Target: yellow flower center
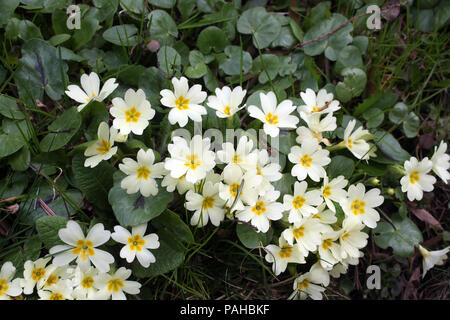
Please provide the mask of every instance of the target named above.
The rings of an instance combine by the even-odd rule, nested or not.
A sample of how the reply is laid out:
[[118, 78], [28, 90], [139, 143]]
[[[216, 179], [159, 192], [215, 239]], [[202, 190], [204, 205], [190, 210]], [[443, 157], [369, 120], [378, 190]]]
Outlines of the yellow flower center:
[[49, 298], [49, 300], [64, 300], [63, 295], [59, 293], [53, 293]]
[[242, 161], [241, 157], [237, 154], [235, 154], [233, 158], [233, 163], [239, 164], [238, 163], [242, 162]]
[[279, 255], [282, 258], [287, 258], [291, 257], [292, 252], [292, 248], [288, 245], [283, 245], [280, 250]]
[[315, 106], [313, 106], [312, 111], [315, 112], [319, 111], [321, 109]]
[[141, 236], [140, 234], [137, 234], [133, 236], [128, 238], [128, 242], [130, 249], [131, 250], [142, 251], [142, 246], [144, 246], [146, 242]]
[[352, 139], [348, 139], [348, 146], [351, 150], [352, 148]]
[[278, 118], [278, 116], [276, 115], [271, 115], [273, 114], [269, 112], [265, 118], [265, 119], [269, 124], [274, 125], [279, 123]]
[[35, 281], [37, 281], [43, 278], [46, 272], [43, 268], [37, 268], [32, 271], [32, 279]]
[[185, 110], [189, 109], [189, 99], [185, 99], [181, 94], [179, 97], [175, 102], [176, 107], [180, 110]]
[[299, 237], [304, 237], [304, 232], [305, 228], [302, 226], [298, 228], [294, 228], [293, 230], [293, 234], [296, 239], [301, 238]]
[[302, 207], [306, 201], [306, 199], [299, 195], [300, 196], [296, 196], [293, 200], [292, 203], [295, 209], [298, 209]]
[[300, 159], [300, 163], [302, 164], [302, 166], [306, 167], [310, 167], [311, 165], [311, 163], [313, 159], [307, 154], [303, 155]]
[[322, 193], [324, 197], [329, 197], [331, 194], [331, 187], [328, 185], [327, 184], [324, 188]]
[[46, 286], [52, 286], [52, 285], [57, 283], [58, 279], [58, 277], [56, 275], [50, 274], [45, 283]]
[[266, 209], [266, 208], [263, 201], [258, 201], [251, 209], [255, 214], [259, 216], [260, 215], [267, 210]]
[[332, 239], [327, 239], [323, 240], [322, 244], [322, 248], [325, 250], [326, 250], [332, 246]]
[[112, 279], [108, 281], [107, 288], [110, 291], [118, 292], [120, 289], [120, 288], [124, 286], [123, 282], [119, 279]]
[[223, 112], [225, 113], [223, 114], [230, 115], [230, 108], [231, 110], [230, 106], [227, 105], [224, 110]]
[[215, 199], [213, 197], [207, 196], [205, 197], [204, 198], [202, 202], [203, 209], [205, 210], [209, 208], [213, 208], [213, 203], [214, 205]]
[[197, 154], [194, 154], [186, 156], [186, 159], [185, 166], [189, 167], [190, 169], [195, 170], [201, 163], [201, 162], [198, 157]]
[[233, 197], [236, 197], [239, 189], [240, 185], [236, 184], [238, 183], [233, 183], [230, 187], [229, 189], [230, 193]]
[[98, 151], [103, 155], [107, 154], [110, 150], [111, 149], [111, 145], [109, 141], [103, 140], [102, 141], [101, 146], [96, 149]]
[[297, 286], [298, 290], [302, 291], [304, 288], [308, 288], [309, 287], [309, 283], [307, 279], [302, 280], [304, 281], [298, 283]]
[[147, 180], [151, 172], [146, 166], [141, 166], [137, 171], [137, 175], [138, 179], [143, 178], [146, 180]]
[[6, 279], [0, 279], [0, 297], [3, 296], [8, 289], [9, 288], [6, 284]]
[[356, 200], [353, 201], [351, 205], [351, 209], [354, 215], [363, 214], [365, 213], [365, 208], [364, 210], [365, 203], [364, 201], [360, 201], [356, 199]]
[[342, 235], [341, 239], [344, 240], [348, 237], [349, 237], [350, 234], [348, 233], [344, 233], [346, 234]]
[[256, 167], [257, 173], [257, 175], [262, 175], [262, 173], [259, 166]]
[[77, 247], [72, 250], [72, 253], [78, 255], [84, 261], [89, 257], [87, 256], [91, 256], [95, 255], [95, 251], [92, 247], [93, 245], [92, 241], [88, 240], [78, 240], [77, 243]]
[[94, 282], [93, 278], [91, 277], [85, 277], [82, 281], [81, 283], [82, 287], [87, 289], [92, 287], [92, 286]]
[[126, 118], [126, 122], [138, 122], [138, 120], [141, 115], [141, 113], [137, 111], [135, 107], [132, 107], [132, 108], [126, 111], [125, 112]]
[[419, 175], [419, 171], [412, 171], [410, 174], [410, 182], [411, 184], [415, 184], [416, 182], [420, 180]]

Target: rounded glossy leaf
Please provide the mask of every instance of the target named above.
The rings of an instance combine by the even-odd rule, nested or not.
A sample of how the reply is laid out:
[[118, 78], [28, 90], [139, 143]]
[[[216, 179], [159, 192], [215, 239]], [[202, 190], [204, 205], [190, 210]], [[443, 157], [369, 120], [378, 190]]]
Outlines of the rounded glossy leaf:
[[214, 26], [210, 26], [202, 30], [199, 35], [197, 41], [197, 45], [201, 52], [207, 54], [213, 50], [216, 52], [222, 52], [228, 43], [228, 40], [225, 33], [219, 28]]
[[178, 36], [178, 32], [177, 27], [173, 19], [166, 11], [162, 10], [153, 10], [148, 17], [149, 21], [151, 21], [150, 28], [150, 35], [151, 39], [158, 41], [162, 45], [173, 45], [174, 39]]
[[243, 51], [240, 46], [227, 46], [224, 51], [227, 57], [220, 63], [219, 68], [223, 70], [225, 74], [230, 75], [240, 75], [242, 68], [242, 73], [246, 73], [251, 69], [252, 65], [252, 59], [251, 55], [247, 51]]
[[281, 30], [281, 26], [278, 20], [272, 15], [266, 12], [265, 8], [261, 7], [256, 7], [247, 10], [242, 14], [238, 20], [237, 24], [237, 28], [240, 33], [245, 34], [249, 34], [253, 36], [253, 42], [254, 46], [261, 49], [267, 47], [278, 37]]
[[120, 185], [122, 180], [127, 176], [123, 173], [119, 171], [114, 174], [114, 186], [109, 192], [108, 198], [116, 218], [122, 226], [134, 226], [143, 223], [145, 223], [160, 215], [166, 208], [173, 198], [173, 194], [168, 192], [163, 187], [159, 186], [159, 190], [156, 196], [143, 197], [139, 192], [134, 194], [127, 194], [126, 190], [122, 189]]
[[137, 44], [137, 34], [136, 36], [138, 30], [135, 25], [129, 24], [125, 24], [127, 25], [122, 25], [114, 26], [106, 30], [103, 34], [103, 38], [107, 41], [119, 46], [133, 46]]
[[423, 241], [422, 234], [413, 221], [408, 218], [401, 219], [393, 219], [392, 221], [396, 229], [389, 223], [385, 221], [379, 222], [376, 228], [373, 230], [375, 243], [380, 247], [384, 249], [391, 246], [394, 254], [401, 257], [411, 257], [414, 253], [414, 247]]

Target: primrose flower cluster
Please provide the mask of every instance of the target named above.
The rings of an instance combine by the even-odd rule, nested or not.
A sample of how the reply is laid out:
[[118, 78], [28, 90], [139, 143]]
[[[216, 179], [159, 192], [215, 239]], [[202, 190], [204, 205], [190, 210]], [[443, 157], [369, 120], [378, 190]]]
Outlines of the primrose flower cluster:
[[[156, 196], [162, 187], [185, 196], [185, 209], [191, 212], [190, 224], [197, 227], [218, 226], [226, 219], [250, 225], [256, 232], [266, 233], [272, 227], [280, 231], [277, 242], [264, 247], [266, 261], [271, 264], [275, 276], [286, 271], [288, 264], [306, 264], [310, 257], [316, 257], [308, 272], [301, 274], [293, 283], [292, 299], [320, 299], [331, 279], [346, 273], [350, 265], [356, 265], [363, 254], [362, 250], [367, 244], [368, 230], [375, 228], [380, 218], [377, 208], [385, 201], [379, 188], [367, 189], [362, 180], [351, 183], [343, 176], [328, 177], [326, 169], [331, 162], [330, 151], [346, 148], [358, 160], [368, 160], [376, 155], [374, 136], [354, 120], [348, 121], [341, 141], [329, 141], [337, 127], [335, 113], [342, 107], [332, 94], [323, 89], [316, 93], [310, 89], [300, 93], [304, 105], [296, 106], [289, 98], [278, 103], [275, 92], [259, 93], [260, 106], [242, 104], [247, 92], [240, 87], [215, 89], [215, 95], [208, 96], [199, 83], [190, 87], [187, 78], [172, 78], [173, 90], [165, 89], [160, 92], [162, 106], [169, 108], [168, 121], [173, 125], [186, 126], [189, 120], [199, 123], [207, 112], [204, 104], [215, 111], [217, 118], [229, 119], [242, 110], [261, 122], [265, 133], [273, 139], [279, 136], [281, 130], [295, 129], [297, 145], [292, 146], [287, 156], [289, 172], [296, 180], [291, 191], [283, 195], [274, 186], [283, 178], [281, 165], [275, 161], [265, 146], [260, 149], [250, 134], [244, 131], [237, 140], [222, 143], [220, 150], [214, 151], [210, 138], [197, 134], [190, 138], [173, 135], [167, 149], [169, 154], [158, 163], [159, 155], [151, 149], [140, 149], [135, 156], [122, 158], [118, 168], [127, 175], [121, 182], [121, 187], [129, 194], [139, 193], [144, 197]], [[78, 232], [78, 237], [65, 235], [65, 231], [60, 231], [61, 239], [68, 245], [52, 248], [50, 254], [56, 254], [52, 266], [61, 268], [76, 259], [78, 265], [60, 271], [60, 279], [71, 279], [65, 273], [72, 274], [72, 283], [83, 283], [76, 274], [93, 271], [83, 261], [91, 261], [99, 275], [92, 276], [94, 292], [89, 297], [125, 297], [116, 292], [137, 293], [138, 284], [124, 283], [130, 272], [120, 267], [113, 276], [107, 273], [113, 260], [110, 254], [95, 248], [106, 242], [107, 235], [90, 240]], [[85, 151], [85, 167], [92, 167], [117, 155], [118, 146], [114, 144], [126, 142], [130, 134], [141, 135], [155, 116], [155, 112], [142, 89], [127, 89], [124, 98], [115, 97], [109, 110], [113, 119], [111, 128], [105, 121], [99, 125], [97, 138]], [[68, 86], [67, 95], [81, 104], [78, 108], [80, 112], [92, 99], [102, 101], [117, 87], [114, 79], [108, 79], [99, 94], [100, 83], [96, 73], [81, 77], [82, 89], [75, 85]], [[129, 262], [136, 256], [145, 267], [155, 259], [145, 255], [131, 245], [140, 246], [140, 238], [133, 241], [135, 226], [132, 236], [118, 226], [111, 238], [126, 245], [119, 254]], [[441, 143], [433, 163], [438, 175], [448, 180], [448, 157], [445, 153], [446, 145]], [[407, 181], [420, 181], [420, 187], [426, 191], [426, 175], [433, 167], [416, 169], [412, 162]], [[436, 255], [423, 248], [424, 273], [435, 264], [444, 263], [446, 251]], [[145, 229], [139, 233], [151, 246], [147, 248], [156, 248], [157, 238], [147, 239], [143, 236]], [[40, 260], [39, 268], [44, 268], [46, 262]], [[39, 284], [38, 292], [47, 291]], [[91, 255], [89, 250], [95, 250], [96, 255]], [[127, 284], [132, 288], [127, 292]]]
[[[127, 280], [133, 272], [123, 266], [115, 270], [111, 270], [111, 266], [115, 261], [114, 257], [108, 252], [99, 248], [112, 238], [116, 242], [123, 245], [120, 251], [120, 257], [126, 259], [130, 263], [136, 258], [143, 267], [147, 267], [156, 261], [155, 257], [148, 249], [158, 249], [160, 243], [156, 233], [146, 234], [147, 224], [143, 224], [133, 227], [131, 232], [120, 226], [115, 226], [113, 233], [105, 229], [102, 223], [94, 224], [86, 236], [77, 221], [69, 220], [66, 227], [59, 230], [58, 235], [64, 245], [57, 245], [49, 249], [50, 256], [41, 258], [35, 261], [27, 260], [24, 265], [23, 278], [14, 278], [16, 269], [11, 262], [4, 263], [0, 272], [0, 300], [23, 298], [22, 294], [31, 295], [35, 290], [40, 300], [126, 300], [126, 294], [136, 295], [140, 292], [141, 284], [136, 281]], [[76, 264], [71, 264], [74, 260]]]

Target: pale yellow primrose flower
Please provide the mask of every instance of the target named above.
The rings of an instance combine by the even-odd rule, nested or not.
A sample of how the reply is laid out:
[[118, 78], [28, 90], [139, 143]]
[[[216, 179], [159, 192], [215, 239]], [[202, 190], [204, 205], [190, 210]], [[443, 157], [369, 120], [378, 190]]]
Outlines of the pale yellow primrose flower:
[[169, 171], [171, 176], [176, 179], [185, 175], [188, 182], [195, 183], [205, 178], [207, 173], [215, 167], [215, 153], [210, 150], [210, 139], [208, 138], [202, 139], [202, 135], [195, 135], [188, 143], [183, 137], [174, 136], [172, 139], [173, 143], [168, 145], [168, 150], [171, 156], [165, 159], [165, 169]]
[[129, 264], [136, 258], [143, 267], [148, 268], [150, 264], [156, 262], [156, 257], [147, 249], [155, 249], [159, 248], [160, 244], [158, 235], [155, 233], [145, 235], [147, 228], [147, 222], [133, 227], [131, 233], [126, 229], [121, 226], [114, 226], [115, 232], [111, 236], [115, 241], [125, 245], [120, 252], [120, 257], [126, 259]]
[[197, 123], [202, 121], [202, 115], [206, 115], [207, 113], [206, 109], [200, 104], [206, 99], [207, 95], [202, 89], [201, 85], [196, 84], [189, 88], [188, 81], [184, 76], [179, 79], [174, 77], [172, 80], [174, 91], [164, 89], [160, 91], [161, 99], [161, 104], [167, 107], [171, 108], [168, 117], [169, 122], [172, 124], [178, 123], [180, 127], [185, 127], [189, 119], [190, 119]]
[[127, 194], [133, 194], [139, 192], [145, 197], [154, 196], [158, 195], [158, 185], [155, 179], [158, 178], [162, 178], [164, 173], [166, 173], [163, 162], [154, 163], [155, 158], [153, 150], [149, 149], [146, 151], [140, 149], [137, 154], [137, 161], [130, 158], [125, 158], [121, 161], [124, 163], [119, 164], [119, 169], [127, 175], [121, 182], [121, 188], [127, 190]]
[[124, 99], [117, 97], [111, 100], [114, 107], [110, 108], [110, 113], [114, 118], [113, 123], [113, 127], [119, 130], [122, 135], [127, 135], [131, 132], [137, 135], [142, 135], [144, 130], [149, 126], [149, 122], [155, 115], [155, 110], [151, 108], [151, 104], [146, 98], [145, 92], [141, 89], [135, 91], [132, 89], [128, 89], [125, 94]]
[[447, 144], [442, 141], [441, 141], [439, 145], [439, 147], [435, 147], [435, 150], [431, 160], [433, 164], [432, 171], [438, 176], [447, 184], [450, 179], [450, 174], [449, 170], [450, 166], [450, 155], [446, 153], [447, 148]]
[[257, 106], [251, 105], [248, 108], [249, 115], [263, 122], [263, 128], [266, 134], [270, 135], [272, 137], [278, 137], [281, 128], [296, 128], [299, 121], [298, 117], [290, 114], [296, 109], [291, 100], [285, 100], [278, 104], [275, 94], [272, 92], [267, 93], [269, 94], [260, 93], [260, 98], [262, 109], [258, 108]]
[[98, 129], [98, 139], [91, 145], [86, 149], [84, 154], [87, 158], [83, 166], [92, 168], [98, 165], [101, 161], [105, 160], [109, 160], [113, 155], [117, 153], [118, 146], [113, 147], [115, 141], [114, 136], [117, 135], [117, 130], [113, 128], [110, 129], [106, 122], [101, 122]]
[[227, 86], [225, 86], [221, 89], [217, 88], [215, 90], [216, 95], [209, 96], [207, 104], [212, 109], [216, 110], [217, 117], [222, 118], [226, 118], [231, 117], [237, 112], [245, 107], [245, 105], [239, 107], [244, 99], [247, 90], [242, 90], [242, 87], [238, 86], [232, 90]]
[[423, 198], [423, 191], [428, 192], [432, 191], [434, 188], [434, 183], [436, 182], [436, 178], [428, 174], [431, 170], [434, 163], [427, 158], [427, 157], [419, 161], [415, 157], [411, 157], [410, 160], [406, 160], [404, 164], [404, 168], [407, 174], [401, 178], [400, 181], [402, 192], [407, 192], [407, 196], [409, 201], [420, 200]]
[[11, 297], [19, 296], [22, 292], [22, 288], [20, 284], [21, 279], [17, 278], [18, 279], [13, 279], [16, 271], [16, 269], [11, 261], [6, 261], [2, 266], [0, 270], [0, 300], [7, 300]]
[[76, 109], [80, 112], [89, 102], [93, 100], [101, 102], [115, 90], [119, 86], [115, 82], [116, 78], [111, 78], [106, 81], [102, 89], [100, 91], [100, 80], [98, 76], [95, 72], [91, 72], [89, 75], [83, 74], [80, 81], [81, 83], [82, 89], [77, 85], [69, 85], [65, 92], [69, 97], [78, 102], [82, 104]]
[[105, 230], [103, 224], [99, 223], [93, 226], [86, 237], [78, 223], [72, 220], [69, 220], [66, 227], [59, 230], [58, 234], [60, 239], [67, 245], [57, 245], [49, 249], [49, 253], [54, 255], [53, 264], [57, 266], [63, 266], [68, 264], [75, 259], [77, 264], [85, 264], [89, 265], [91, 261], [101, 272], [108, 272], [110, 268], [110, 264], [114, 263], [114, 257], [108, 252], [96, 248], [107, 242], [110, 238], [110, 231]]
[[94, 278], [94, 285], [99, 291], [95, 298], [100, 299], [107, 299], [111, 298], [113, 300], [126, 300], [125, 293], [134, 295], [139, 294], [141, 286], [139, 282], [126, 280], [131, 276], [132, 271], [121, 266], [113, 275], [106, 273], [100, 274]]
[[429, 251], [420, 245], [419, 246], [419, 250], [423, 258], [423, 273], [422, 278], [424, 278], [428, 270], [432, 268], [436, 265], [444, 265], [444, 263], [447, 258], [447, 254], [450, 250], [450, 246], [445, 248], [441, 250], [433, 251]]

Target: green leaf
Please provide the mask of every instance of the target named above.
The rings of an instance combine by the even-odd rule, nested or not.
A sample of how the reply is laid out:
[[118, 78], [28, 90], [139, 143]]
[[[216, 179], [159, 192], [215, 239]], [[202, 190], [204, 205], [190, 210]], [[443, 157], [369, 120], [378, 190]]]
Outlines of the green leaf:
[[122, 226], [133, 226], [150, 221], [160, 215], [166, 208], [173, 198], [173, 194], [168, 192], [163, 187], [159, 186], [158, 194], [155, 196], [144, 197], [138, 192], [134, 194], [127, 194], [126, 190], [121, 188], [121, 181], [127, 176], [118, 170], [114, 175], [114, 186], [109, 192], [108, 198], [116, 218]]
[[102, 161], [94, 168], [85, 167], [84, 164], [85, 158], [81, 153], [74, 156], [72, 163], [72, 168], [74, 176], [79, 188], [90, 202], [94, 204], [101, 209], [105, 209], [109, 207], [108, 198], [108, 193], [113, 184], [113, 174], [117, 170], [106, 161]]
[[72, 36], [73, 46], [73, 50], [77, 50], [81, 48], [91, 40], [94, 36], [99, 26], [99, 21], [96, 19], [91, 17], [85, 18], [87, 17], [83, 17], [81, 20], [81, 24], [80, 29], [76, 29]]
[[384, 249], [388, 247], [392, 247], [394, 255], [402, 257], [411, 257], [414, 253], [414, 247], [423, 241], [422, 234], [413, 221], [408, 218], [405, 218], [401, 220], [393, 218], [392, 221], [395, 228], [385, 220], [378, 223], [377, 227], [373, 230], [375, 243], [380, 247]]
[[294, 35], [293, 36], [292, 29], [288, 26], [282, 26], [280, 30], [280, 32], [277, 38], [271, 43], [271, 47], [280, 47], [289, 48], [291, 47], [298, 42]]
[[341, 73], [342, 76], [344, 76], [344, 82], [339, 82], [336, 86], [336, 92], [337, 98], [343, 102], [348, 102], [351, 98], [359, 96], [363, 92], [367, 82], [367, 78], [366, 73], [362, 70], [358, 68], [351, 68], [349, 67], [344, 69]]
[[72, 35], [63, 33], [64, 34], [58, 34], [53, 36], [48, 40], [49, 44], [53, 46], [57, 46], [65, 42], [71, 38], [71, 36]]
[[120, 0], [120, 4], [123, 9], [128, 10], [136, 14], [139, 14], [146, 10], [145, 5], [145, 0]]
[[173, 234], [173, 237], [180, 241], [188, 243], [194, 243], [194, 238], [190, 229], [176, 213], [168, 209], [166, 209], [162, 214], [152, 220], [152, 225], [159, 230], [164, 229], [169, 233]]
[[278, 37], [281, 30], [281, 26], [277, 19], [272, 15], [266, 12], [265, 7], [256, 7], [247, 10], [240, 16], [237, 22], [237, 29], [240, 33], [244, 34], [248, 34], [252, 35], [253, 42], [254, 46], [261, 49], [267, 47]]
[[19, 66], [14, 78], [19, 90], [19, 95], [23, 101], [27, 101], [29, 105], [34, 105], [36, 99], [43, 101], [43, 95], [44, 91], [52, 100], [59, 100], [64, 92], [67, 79], [67, 74], [68, 67], [66, 63], [60, 59], [56, 48], [49, 45], [46, 41], [39, 39], [31, 39], [22, 46], [22, 57], [19, 61]]
[[403, 122], [407, 117], [408, 111], [408, 107], [402, 102], [398, 102], [389, 113], [388, 116], [389, 120], [395, 124], [399, 124]]
[[39, 218], [36, 222], [36, 227], [39, 237], [44, 244], [45, 248], [48, 249], [56, 245], [64, 244], [60, 239], [58, 235], [58, 229], [65, 228], [67, 223], [67, 219], [57, 216], [47, 216]]
[[185, 73], [187, 77], [193, 79], [197, 79], [203, 77], [207, 72], [207, 66], [203, 63], [197, 63], [196, 65], [187, 67]]
[[354, 161], [351, 159], [344, 156], [339, 155], [332, 158], [331, 161], [326, 170], [328, 175], [329, 179], [332, 179], [341, 175], [343, 175], [346, 179], [350, 179], [353, 173], [355, 166]]
[[23, 146], [19, 151], [8, 157], [8, 164], [10, 165], [13, 170], [20, 171], [24, 171], [28, 169], [30, 162], [30, 152], [27, 146]]
[[[353, 25], [350, 22], [333, 34], [318, 41], [315, 41], [303, 46], [304, 53], [310, 56], [315, 56], [321, 54], [328, 47], [332, 47], [336, 52], [343, 48], [353, 40], [350, 33], [353, 29]], [[347, 18], [340, 14], [335, 13], [329, 18], [321, 21], [313, 25], [313, 27], [307, 31], [303, 39], [303, 42], [311, 41], [327, 34], [347, 21]]]
[[40, 143], [41, 149], [45, 152], [50, 152], [61, 148], [69, 142], [72, 137], [76, 134], [79, 129], [81, 125], [82, 120], [80, 115], [75, 106], [66, 111], [58, 118], [48, 127], [49, 133], [44, 137]]
[[357, 47], [350, 45], [348, 45], [339, 52], [338, 56], [336, 61], [335, 68], [336, 73], [341, 73], [345, 68], [350, 67], [363, 67], [363, 63], [360, 51]]
[[20, 110], [16, 101], [16, 100], [5, 95], [0, 95], [0, 114], [8, 118], [18, 120], [23, 120], [25, 117], [24, 113]]
[[247, 51], [243, 51], [240, 46], [227, 46], [224, 51], [226, 58], [219, 64], [219, 68], [224, 71], [225, 74], [230, 75], [240, 75], [241, 71], [241, 64], [242, 66], [242, 73], [247, 73], [252, 67], [252, 59], [251, 55]]
[[155, 277], [175, 269], [183, 263], [185, 256], [185, 249], [178, 241], [173, 238], [173, 234], [162, 229], [157, 231], [160, 244], [159, 248], [155, 250], [151, 250], [155, 257], [156, 261], [147, 268], [142, 267], [137, 261], [134, 261], [132, 267], [134, 275], [139, 278], [150, 277]]
[[256, 247], [261, 246], [266, 246], [271, 242], [273, 233], [273, 229], [271, 228], [265, 233], [260, 232], [256, 232], [250, 225], [238, 223], [236, 227], [236, 232], [239, 239], [244, 246], [250, 249], [258, 248]]
[[4, 199], [20, 195], [24, 191], [28, 184], [28, 175], [24, 173], [18, 172], [14, 172], [11, 177], [6, 177], [0, 181], [0, 198]]
[[384, 119], [384, 112], [381, 110], [377, 108], [372, 108], [365, 112], [364, 111], [363, 118], [368, 121], [367, 122], [367, 128], [375, 128], [382, 124], [382, 123]]
[[42, 35], [40, 30], [35, 24], [28, 20], [21, 20], [19, 24], [19, 36], [22, 40], [26, 41], [30, 40], [34, 38], [38, 38], [42, 39]]
[[294, 19], [290, 18], [289, 20], [289, 24], [293, 33], [293, 34], [297, 39], [299, 42], [303, 41], [304, 35], [303, 31], [302, 30], [298, 24]]
[[150, 28], [150, 35], [153, 40], [157, 40], [161, 45], [173, 45], [174, 39], [178, 36], [178, 32], [177, 27], [173, 19], [166, 11], [162, 10], [153, 10], [148, 17], [149, 21], [151, 21]]
[[197, 41], [197, 45], [201, 52], [205, 54], [210, 53], [212, 49], [216, 52], [222, 52], [227, 45], [228, 44], [228, 40], [224, 32], [219, 28], [214, 26], [210, 26], [202, 30], [198, 36]]
[[280, 64], [280, 60], [278, 56], [274, 54], [264, 54], [257, 57], [253, 62], [253, 69], [252, 71], [259, 75], [257, 80], [262, 84], [269, 82], [269, 76], [272, 81], [276, 77], [279, 71]]
[[146, 98], [150, 101], [152, 107], [159, 106], [161, 97], [160, 96], [160, 90], [170, 87], [170, 82], [167, 78], [162, 75], [161, 71], [154, 67], [147, 68], [140, 76], [138, 83], [138, 87], [144, 90], [146, 94]]
[[180, 68], [181, 64], [181, 57], [179, 53], [174, 49], [172, 47], [164, 46], [159, 49], [159, 50], [157, 54], [157, 57], [160, 69], [167, 74], [168, 77], [172, 77], [173, 73]]
[[30, 138], [30, 135], [28, 131], [27, 125], [25, 120], [18, 122], [12, 121], [14, 120], [4, 119], [2, 123], [3, 134], [0, 129], [0, 158], [2, 158], [12, 154], [16, 152], [22, 148]]
[[420, 120], [418, 116], [414, 113], [410, 112], [403, 123], [403, 130], [407, 138], [413, 138], [417, 136], [420, 126]]
[[410, 159], [410, 154], [403, 149], [395, 137], [385, 131], [381, 130], [374, 131], [374, 133], [377, 138], [376, 143], [378, 148], [389, 158], [398, 162], [404, 163], [403, 162]]
[[20, 2], [19, 0], [10, 0], [2, 2], [2, 3], [0, 7], [0, 26], [6, 24], [8, 21], [10, 17], [18, 6]]
[[364, 55], [366, 52], [368, 45], [369, 42], [368, 37], [364, 36], [357, 36], [353, 38], [352, 44], [358, 48], [360, 52], [360, 53]]
[[107, 41], [119, 46], [133, 46], [137, 44], [137, 33], [138, 29], [134, 25], [130, 24], [125, 24], [127, 25], [122, 25], [114, 26], [106, 30], [103, 34], [103, 38]]
[[176, 2], [176, 0], [149, 0], [149, 3], [156, 6], [167, 9], [169, 9], [173, 8]]
[[[57, 216], [66, 219], [71, 216], [76, 212], [76, 208], [71, 205], [70, 203], [57, 193], [56, 192], [57, 197], [53, 200], [53, 190], [50, 188], [40, 188], [38, 195]], [[38, 201], [35, 209], [34, 206], [35, 200], [30, 198], [30, 201], [25, 202], [23, 206], [26, 210], [26, 214], [22, 214], [20, 218], [21, 223], [29, 225], [33, 225], [36, 221], [42, 217], [48, 216], [47, 214], [42, 208]], [[70, 190], [65, 190], [64, 192], [65, 196], [72, 200], [74, 203], [79, 204], [82, 202], [83, 197], [82, 193], [77, 190], [72, 189]]]

